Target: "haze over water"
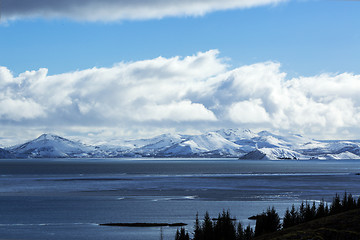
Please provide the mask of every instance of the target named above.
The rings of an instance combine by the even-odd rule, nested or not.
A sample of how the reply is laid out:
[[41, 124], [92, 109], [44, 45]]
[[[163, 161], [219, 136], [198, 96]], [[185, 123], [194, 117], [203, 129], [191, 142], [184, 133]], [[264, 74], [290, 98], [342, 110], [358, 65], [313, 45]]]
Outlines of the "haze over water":
[[[214, 218], [220, 211], [229, 209], [232, 214], [244, 224], [255, 224], [247, 217], [260, 213], [269, 206], [275, 206], [282, 217], [285, 210], [293, 204], [298, 205], [302, 200], [330, 201], [336, 192], [342, 194], [345, 190], [357, 197], [360, 192], [360, 176], [356, 175], [360, 170], [360, 162], [356, 161], [240, 161], [236, 159], [82, 159], [44, 159], [40, 160], [0, 160], [0, 221], [1, 237], [8, 239], [110, 239], [160, 239], [160, 228], [100, 227], [98, 223], [115, 222], [183, 222], [188, 224], [187, 228], [191, 233], [197, 211], [201, 217], [207, 210]], [[166, 239], [173, 239], [177, 228], [166, 227], [162, 230]]]

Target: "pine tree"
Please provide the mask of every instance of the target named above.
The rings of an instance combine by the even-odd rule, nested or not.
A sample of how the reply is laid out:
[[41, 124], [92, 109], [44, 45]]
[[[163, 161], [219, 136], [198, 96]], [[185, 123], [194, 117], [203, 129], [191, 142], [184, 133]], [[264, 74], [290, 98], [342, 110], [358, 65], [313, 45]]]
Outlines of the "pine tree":
[[245, 235], [244, 230], [241, 223], [239, 221], [237, 228], [236, 236], [236, 240], [243, 240], [245, 239]]
[[175, 235], [175, 240], [179, 240], [180, 238], [180, 232], [178, 228]]
[[356, 209], [356, 202], [351, 193], [348, 195], [348, 200], [347, 207], [348, 205], [348, 210]]
[[297, 210], [295, 209], [295, 205], [293, 204], [290, 212], [292, 221], [292, 224], [297, 225], [295, 224], [299, 224], [300, 220], [299, 218], [299, 214]]
[[236, 234], [235, 225], [234, 225], [230, 215], [229, 211], [225, 212], [226, 211], [223, 211], [221, 217], [220, 214], [215, 224], [214, 225], [214, 233], [215, 239], [230, 240], [235, 240], [236, 238]]
[[309, 203], [306, 200], [305, 207], [305, 211], [304, 220], [302, 221], [307, 222], [313, 219], [312, 212], [312, 210]]
[[270, 211], [270, 209], [268, 209], [267, 213], [271, 226], [270, 224], [271, 228], [270, 226], [271, 231], [276, 231], [280, 229], [281, 228], [280, 219], [280, 218], [274, 207], [272, 207]]
[[184, 228], [181, 228], [179, 232], [178, 228], [175, 236], [175, 240], [190, 240], [189, 235], [185, 230]]
[[305, 219], [305, 214], [306, 216], [305, 211], [305, 207], [304, 202], [302, 202], [299, 209], [299, 223], [303, 223]]
[[331, 215], [336, 214], [341, 212], [342, 205], [341, 204], [340, 197], [337, 193], [333, 199], [330, 209], [330, 213]]
[[280, 221], [279, 215], [276, 212], [275, 208], [273, 206], [270, 210], [270, 208], [267, 209], [266, 214], [265, 212], [257, 217], [255, 229], [255, 236], [259, 236], [264, 234], [274, 232], [280, 229], [281, 226]]
[[299, 214], [295, 208], [294, 204], [293, 204], [290, 212], [289, 209], [287, 209], [283, 220], [283, 228], [287, 228], [295, 225], [299, 223]]
[[326, 216], [325, 209], [325, 204], [323, 199], [322, 199], [316, 211], [316, 213], [315, 217], [318, 218], [324, 217]]
[[325, 216], [329, 216], [330, 214], [330, 210], [328, 204], [329, 203], [326, 203], [325, 208]]
[[198, 216], [198, 212], [196, 215], [196, 217], [194, 229], [194, 236], [193, 240], [202, 240], [202, 231], [199, 220]]
[[315, 219], [316, 213], [316, 204], [314, 200], [313, 202], [310, 213], [310, 218], [311, 220]]
[[254, 237], [254, 232], [252, 228], [251, 228], [249, 224], [246, 229], [244, 231], [244, 240], [252, 240]]
[[283, 228], [287, 228], [293, 226], [293, 222], [291, 216], [291, 214], [288, 208], [287, 209], [284, 216], [283, 221]]
[[341, 211], [347, 211], [349, 209], [348, 202], [348, 198], [346, 190], [343, 197], [343, 198], [341, 202]]
[[212, 220], [211, 220], [208, 212], [206, 212], [204, 218], [202, 230], [203, 235], [203, 239], [206, 240], [210, 240], [214, 239], [214, 232]]

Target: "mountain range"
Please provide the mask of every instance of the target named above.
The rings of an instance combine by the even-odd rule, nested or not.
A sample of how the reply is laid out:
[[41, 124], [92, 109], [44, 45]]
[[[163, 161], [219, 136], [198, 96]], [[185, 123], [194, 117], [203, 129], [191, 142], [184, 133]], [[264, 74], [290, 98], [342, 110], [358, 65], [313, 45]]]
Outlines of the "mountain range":
[[164, 134], [153, 138], [134, 140], [126, 140], [117, 146], [105, 145], [94, 146], [71, 140], [52, 134], [44, 134], [35, 139], [19, 145], [0, 149], [0, 158], [107, 158], [130, 157], [229, 157], [254, 160], [261, 159], [273, 160], [296, 159], [319, 159], [323, 160], [332, 159], [360, 159], [360, 141], [352, 140], [341, 140], [323, 141], [315, 140], [296, 134], [290, 134], [284, 135], [276, 134], [266, 131], [262, 131], [257, 133], [247, 129], [220, 129], [222, 130], [213, 131], [198, 135]]

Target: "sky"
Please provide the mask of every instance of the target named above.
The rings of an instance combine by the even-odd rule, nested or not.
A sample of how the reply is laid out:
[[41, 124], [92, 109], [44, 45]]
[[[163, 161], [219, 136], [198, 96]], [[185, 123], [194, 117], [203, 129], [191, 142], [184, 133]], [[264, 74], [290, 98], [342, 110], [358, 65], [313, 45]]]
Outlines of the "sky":
[[256, 131], [263, 130], [298, 133], [317, 139], [360, 139], [360, 1], [294, 0], [110, 0], [46, 0], [1, 0], [0, 45], [0, 146], [8, 146], [34, 138], [45, 132], [82, 140], [88, 143], [111, 142], [120, 139], [131, 139], [151, 137], [165, 133], [197, 134], [221, 128], [249, 128]]

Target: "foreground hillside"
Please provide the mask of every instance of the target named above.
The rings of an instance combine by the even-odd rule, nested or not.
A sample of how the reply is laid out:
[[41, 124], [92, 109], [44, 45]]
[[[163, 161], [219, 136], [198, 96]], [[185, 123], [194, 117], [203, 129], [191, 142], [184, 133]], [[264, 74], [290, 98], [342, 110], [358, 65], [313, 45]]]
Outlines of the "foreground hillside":
[[126, 157], [234, 157], [243, 159], [258, 160], [311, 159], [318, 159], [322, 160], [333, 159], [360, 159], [360, 141], [318, 141], [295, 134], [279, 135], [267, 131], [263, 131], [256, 133], [248, 129], [220, 129], [222, 130], [213, 131], [198, 135], [164, 134], [153, 138], [134, 140], [125, 140], [115, 146], [107, 145], [92, 146], [51, 134], [44, 134], [35, 139], [19, 145], [10, 147], [4, 149], [0, 149], [0, 158], [103, 158]]
[[258, 240], [298, 240], [302, 239], [323, 240], [360, 240], [360, 209], [356, 209], [342, 213], [322, 218], [305, 223], [276, 232], [271, 234], [263, 235], [254, 239]]

